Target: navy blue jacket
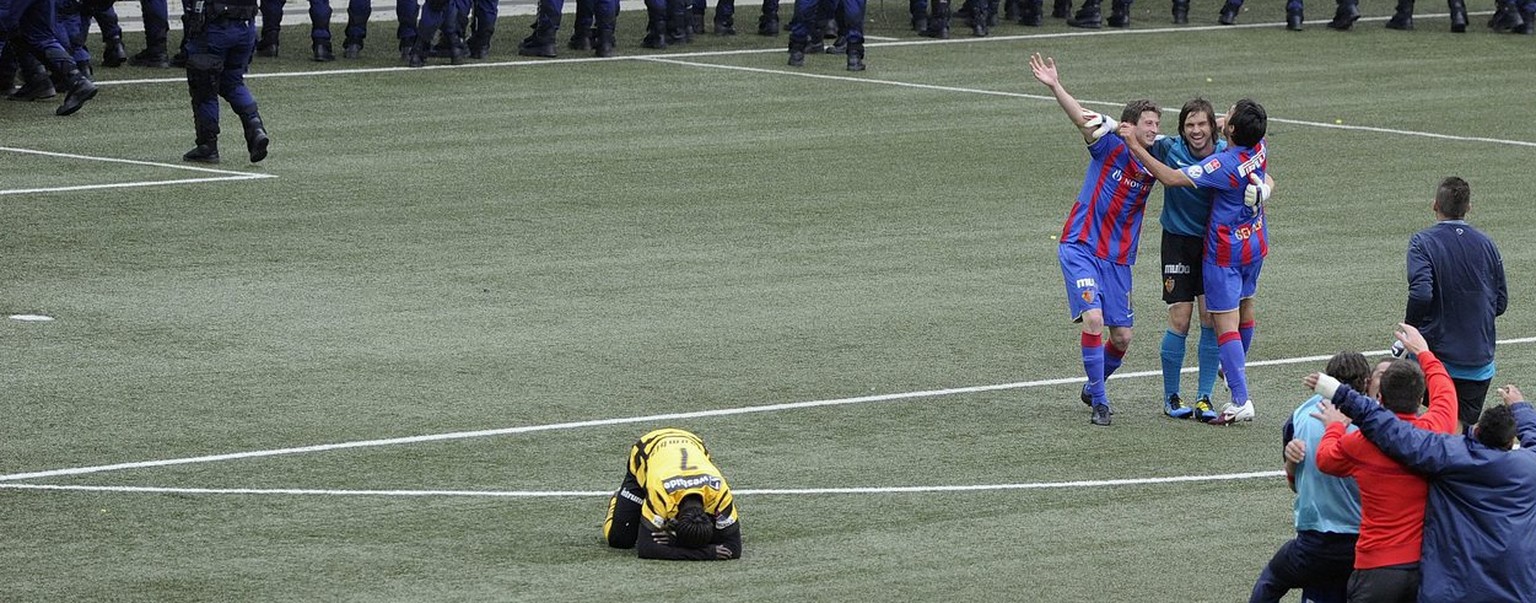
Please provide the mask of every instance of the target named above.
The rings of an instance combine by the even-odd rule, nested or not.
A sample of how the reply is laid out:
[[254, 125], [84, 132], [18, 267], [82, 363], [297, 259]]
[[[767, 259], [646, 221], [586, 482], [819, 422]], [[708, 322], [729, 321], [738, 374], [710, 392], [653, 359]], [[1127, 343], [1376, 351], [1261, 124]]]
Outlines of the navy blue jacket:
[[1407, 273], [1409, 288], [1405, 322], [1418, 328], [1438, 357], [1444, 362], [1460, 366], [1480, 367], [1493, 362], [1496, 337], [1494, 319], [1505, 312], [1508, 299], [1504, 268], [1498, 249], [1489, 238], [1462, 220], [1440, 222], [1412, 236], [1407, 253]]
[[1469, 435], [1444, 435], [1416, 429], [1374, 401], [1343, 385], [1336, 392], [1333, 401], [1344, 414], [1351, 416], [1365, 437], [1391, 458], [1428, 478], [1430, 484], [1422, 546], [1420, 602], [1536, 602], [1536, 412], [1527, 401], [1512, 405], [1522, 449], [1507, 451], [1490, 448]]

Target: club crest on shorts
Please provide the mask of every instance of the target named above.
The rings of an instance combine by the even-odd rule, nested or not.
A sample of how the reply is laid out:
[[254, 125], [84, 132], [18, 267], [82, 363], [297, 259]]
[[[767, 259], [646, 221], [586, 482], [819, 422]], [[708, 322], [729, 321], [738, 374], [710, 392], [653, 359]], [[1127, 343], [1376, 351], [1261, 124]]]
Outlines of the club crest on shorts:
[[1086, 289], [1082, 291], [1081, 296], [1085, 303], [1092, 303], [1095, 293], [1092, 289]]

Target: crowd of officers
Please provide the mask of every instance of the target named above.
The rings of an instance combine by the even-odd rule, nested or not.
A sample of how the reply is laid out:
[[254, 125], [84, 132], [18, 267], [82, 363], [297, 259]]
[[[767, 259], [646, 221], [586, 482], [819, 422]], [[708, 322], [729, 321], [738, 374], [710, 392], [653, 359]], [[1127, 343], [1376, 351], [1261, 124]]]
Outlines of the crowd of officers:
[[[91, 75], [95, 66], [116, 67], [124, 64], [163, 68], [186, 65], [185, 39], [174, 53], [169, 45], [170, 20], [167, 0], [142, 0], [145, 49], [129, 56], [112, 0], [0, 0], [0, 93], [14, 100], [41, 100], [66, 95], [56, 113], [70, 115], [96, 94]], [[410, 66], [423, 66], [431, 58], [444, 58], [454, 64], [487, 57], [497, 23], [498, 0], [396, 0], [400, 59]], [[762, 0], [757, 33], [768, 37], [789, 30], [789, 65], [802, 66], [807, 55], [825, 52], [846, 54], [850, 71], [864, 69], [863, 27], [865, 0], [796, 0], [787, 28], [780, 18], [780, 0]], [[1042, 26], [1047, 13], [1042, 0], [966, 0], [951, 13], [951, 0], [909, 0], [912, 30], [932, 38], [949, 38], [952, 17], [961, 20], [973, 36], [984, 36], [1003, 19], [1027, 26]], [[686, 43], [705, 32], [706, 0], [646, 0], [647, 29], [639, 45], [652, 50]], [[567, 47], [605, 57], [614, 55], [618, 0], [578, 0]], [[1074, 12], [1072, 0], [1053, 0], [1049, 15], [1077, 28], [1130, 27], [1132, 0], [1111, 0], [1109, 17], [1104, 19], [1099, 0], [1083, 0]], [[556, 57], [564, 0], [539, 0], [531, 34], [518, 43], [518, 55]], [[1487, 24], [1492, 31], [1529, 34], [1536, 30], [1536, 0], [1495, 0], [1496, 11]], [[331, 29], [331, 0], [309, 0], [311, 55], [315, 61], [335, 61]], [[341, 50], [343, 58], [357, 58], [363, 53], [372, 0], [349, 0]], [[256, 56], [278, 57], [284, 0], [261, 0]], [[712, 33], [728, 37], [737, 33], [734, 0], [716, 0]], [[1359, 18], [1358, 0], [1336, 0], [1336, 11], [1327, 28], [1348, 31]], [[1385, 27], [1402, 30], [1413, 29], [1414, 0], [1398, 0], [1395, 13]], [[1465, 32], [1468, 24], [1466, 0], [1447, 0], [1452, 31]], [[1287, 28], [1302, 30], [1303, 0], [1286, 0]], [[1236, 24], [1244, 0], [1227, 0], [1219, 11], [1218, 23]], [[1189, 0], [1171, 0], [1172, 23], [1189, 23]], [[93, 24], [101, 31], [102, 49], [95, 57], [86, 50], [86, 38]], [[194, 0], [185, 0], [190, 13]]]

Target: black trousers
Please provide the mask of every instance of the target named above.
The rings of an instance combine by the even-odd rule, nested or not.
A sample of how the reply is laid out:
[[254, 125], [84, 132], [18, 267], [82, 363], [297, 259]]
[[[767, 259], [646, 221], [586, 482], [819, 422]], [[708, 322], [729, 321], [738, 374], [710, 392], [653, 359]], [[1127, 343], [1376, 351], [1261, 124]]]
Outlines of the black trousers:
[[1392, 566], [1355, 571], [1348, 581], [1349, 603], [1413, 603], [1417, 601], [1421, 578], [1419, 563]]
[[1291, 589], [1302, 589], [1304, 600], [1320, 603], [1343, 603], [1354, 562], [1354, 548], [1359, 535], [1322, 532], [1306, 530], [1297, 532], [1297, 537], [1281, 546], [1261, 573], [1249, 599], [1250, 603], [1266, 603], [1279, 602]]
[[1491, 380], [1473, 381], [1453, 378], [1458, 400], [1458, 419], [1465, 426], [1473, 425], [1478, 421], [1483, 409], [1487, 393], [1491, 384]]

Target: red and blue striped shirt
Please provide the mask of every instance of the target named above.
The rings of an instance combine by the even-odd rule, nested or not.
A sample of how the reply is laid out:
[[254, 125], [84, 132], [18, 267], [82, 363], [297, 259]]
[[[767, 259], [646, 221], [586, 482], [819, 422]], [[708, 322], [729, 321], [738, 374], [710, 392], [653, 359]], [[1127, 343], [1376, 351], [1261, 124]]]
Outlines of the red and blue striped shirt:
[[1265, 212], [1262, 202], [1252, 207], [1244, 203], [1244, 190], [1249, 183], [1249, 175], [1256, 175], [1261, 181], [1267, 172], [1267, 143], [1262, 139], [1255, 147], [1230, 147], [1205, 159], [1202, 163], [1182, 169], [1198, 188], [1212, 190], [1212, 206], [1205, 237], [1205, 261], [1224, 267], [1244, 266], [1262, 260], [1268, 252]]
[[1062, 244], [1084, 244], [1099, 258], [1122, 265], [1135, 265], [1145, 206], [1155, 179], [1132, 155], [1122, 139], [1116, 135], [1106, 135], [1088, 146], [1091, 157], [1082, 188], [1066, 220], [1060, 240]]

